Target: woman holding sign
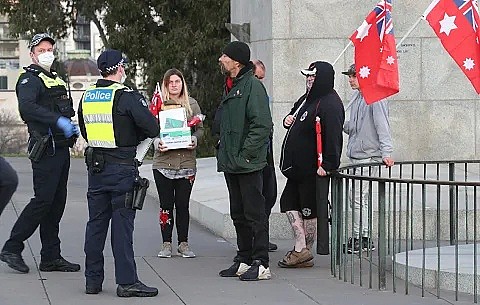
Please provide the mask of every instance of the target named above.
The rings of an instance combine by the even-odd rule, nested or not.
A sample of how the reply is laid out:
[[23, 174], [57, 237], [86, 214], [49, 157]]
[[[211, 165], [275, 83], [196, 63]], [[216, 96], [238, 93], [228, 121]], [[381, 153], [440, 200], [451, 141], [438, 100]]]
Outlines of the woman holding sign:
[[160, 201], [160, 208], [159, 219], [163, 242], [161, 249], [157, 256], [165, 258], [172, 256], [172, 234], [174, 223], [173, 208], [176, 211], [175, 215], [178, 238], [177, 254], [189, 258], [195, 257], [188, 244], [189, 216], [189, 200], [196, 173], [196, 149], [198, 141], [203, 135], [204, 131], [202, 122], [203, 118], [198, 102], [189, 95], [183, 74], [178, 69], [170, 69], [165, 73], [161, 87], [165, 100], [159, 113], [160, 135], [154, 142], [155, 152], [153, 160], [153, 173]]

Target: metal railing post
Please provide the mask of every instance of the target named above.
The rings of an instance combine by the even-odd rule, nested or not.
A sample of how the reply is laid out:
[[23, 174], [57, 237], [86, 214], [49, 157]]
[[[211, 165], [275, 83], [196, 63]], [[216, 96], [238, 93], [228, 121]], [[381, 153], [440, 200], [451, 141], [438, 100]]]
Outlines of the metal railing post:
[[386, 202], [386, 198], [385, 190], [386, 182], [379, 182], [378, 185], [378, 241], [378, 276], [379, 290], [386, 290], [386, 252], [387, 248], [386, 241], [386, 221], [385, 223], [386, 217], [385, 212]]
[[[450, 184], [449, 189], [449, 221], [450, 241], [450, 245], [454, 245], [457, 237], [456, 237], [455, 233], [456, 229], [456, 220], [454, 211], [455, 209], [455, 203], [456, 199], [455, 198], [456, 195], [455, 190], [455, 186]], [[455, 163], [449, 163], [449, 167], [448, 171], [449, 181], [455, 181]]]
[[336, 224], [335, 228], [337, 237], [336, 239], [337, 245], [336, 243], [337, 251], [336, 255], [337, 259], [337, 264], [340, 265], [340, 258], [342, 250], [342, 241], [341, 237], [342, 231], [343, 208], [344, 189], [343, 185], [344, 180], [343, 178], [341, 179], [337, 179], [337, 188], [336, 205], [332, 207], [335, 209], [336, 215]]

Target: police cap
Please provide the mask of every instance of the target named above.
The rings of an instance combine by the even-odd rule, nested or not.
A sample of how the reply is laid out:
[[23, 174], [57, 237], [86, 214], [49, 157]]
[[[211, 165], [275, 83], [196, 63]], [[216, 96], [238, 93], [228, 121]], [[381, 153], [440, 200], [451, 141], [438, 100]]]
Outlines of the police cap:
[[39, 33], [35, 35], [34, 35], [29, 44], [28, 47], [31, 49], [39, 44], [41, 43], [39, 42], [46, 40], [50, 42], [53, 46], [55, 44], [55, 40], [47, 33]]
[[120, 51], [112, 49], [107, 49], [101, 53], [97, 60], [97, 65], [98, 69], [102, 72], [109, 72], [114, 70], [120, 66], [125, 64], [129, 61], [124, 57]]

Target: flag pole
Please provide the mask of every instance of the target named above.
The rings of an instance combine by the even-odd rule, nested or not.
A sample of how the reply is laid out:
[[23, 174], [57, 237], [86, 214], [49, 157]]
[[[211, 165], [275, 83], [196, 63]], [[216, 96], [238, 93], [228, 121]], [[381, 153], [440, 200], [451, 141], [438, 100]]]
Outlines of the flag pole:
[[410, 36], [410, 35], [413, 31], [418, 25], [423, 18], [424, 20], [424, 17], [422, 15], [415, 23], [407, 32], [398, 43], [396, 46], [397, 50], [399, 48], [406, 38]]
[[334, 61], [332, 65], [333, 66], [335, 65], [340, 58], [347, 50], [352, 44], [352, 42], [350, 39], [349, 42], [347, 45], [338, 56]]

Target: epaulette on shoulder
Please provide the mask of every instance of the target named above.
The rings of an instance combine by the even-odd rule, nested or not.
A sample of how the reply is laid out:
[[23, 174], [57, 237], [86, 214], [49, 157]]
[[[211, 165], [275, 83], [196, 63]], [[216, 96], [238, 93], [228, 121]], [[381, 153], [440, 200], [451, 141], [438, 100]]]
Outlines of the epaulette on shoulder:
[[37, 69], [30, 66], [26, 67], [23, 67], [23, 69], [27, 72], [33, 73], [38, 75], [41, 71]]
[[133, 92], [136, 91], [128, 87], [126, 87], [122, 90], [124, 90], [124, 92]]

